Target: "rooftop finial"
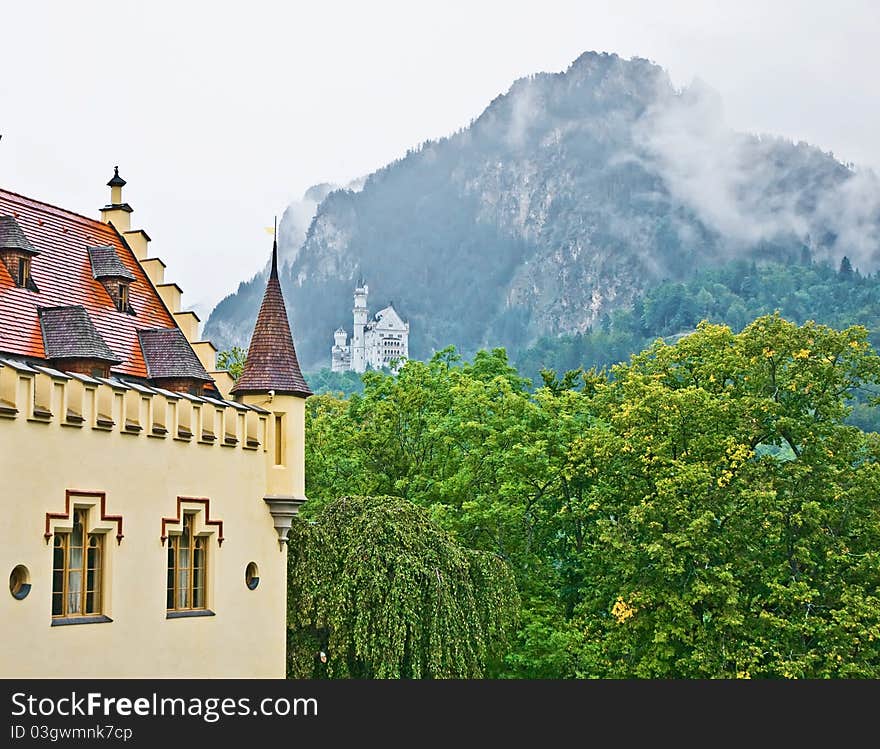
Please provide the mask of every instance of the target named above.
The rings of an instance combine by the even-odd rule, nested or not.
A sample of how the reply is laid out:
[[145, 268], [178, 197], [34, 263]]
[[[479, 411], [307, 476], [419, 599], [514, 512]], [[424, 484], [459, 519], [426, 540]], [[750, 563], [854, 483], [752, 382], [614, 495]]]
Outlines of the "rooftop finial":
[[119, 172], [119, 167], [117, 164], [114, 168], [114, 175], [111, 180], [106, 184], [111, 187], [122, 187], [127, 183], [124, 179], [120, 177]]
[[276, 214], [273, 236], [272, 265], [271, 265], [270, 278], [278, 278], [277, 263], [277, 216]]

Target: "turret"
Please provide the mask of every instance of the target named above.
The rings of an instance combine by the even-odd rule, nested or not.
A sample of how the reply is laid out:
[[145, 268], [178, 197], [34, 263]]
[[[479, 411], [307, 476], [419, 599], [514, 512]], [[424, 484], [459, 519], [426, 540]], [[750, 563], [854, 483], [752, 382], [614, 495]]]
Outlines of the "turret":
[[302, 374], [297, 358], [277, 270], [277, 240], [273, 245], [271, 269], [242, 374], [230, 393], [241, 403], [258, 406], [271, 412], [266, 451], [266, 470], [267, 480], [265, 501], [269, 506], [281, 542], [285, 544], [293, 517], [305, 501], [305, 399], [312, 394]]
[[366, 370], [365, 331], [368, 317], [367, 304], [368, 286], [360, 279], [354, 293], [353, 324], [353, 330], [351, 350], [351, 367], [353, 371], [361, 373]]

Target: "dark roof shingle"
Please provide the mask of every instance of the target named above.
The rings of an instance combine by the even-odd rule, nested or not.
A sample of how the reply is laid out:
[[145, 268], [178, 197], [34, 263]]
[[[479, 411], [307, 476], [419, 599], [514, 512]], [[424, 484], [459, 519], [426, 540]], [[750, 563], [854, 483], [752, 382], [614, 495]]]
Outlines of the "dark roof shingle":
[[135, 281], [136, 277], [121, 261], [118, 256], [114, 247], [110, 246], [87, 247], [94, 278], [98, 280], [109, 277], [126, 279], [130, 281]]
[[179, 328], [139, 330], [138, 335], [149, 378], [191, 378], [206, 381], [213, 381], [182, 332]]
[[94, 326], [85, 308], [81, 305], [71, 305], [46, 308], [38, 308], [38, 312], [44, 347], [47, 359], [92, 359], [115, 363], [121, 363], [121, 359], [112, 352]]
[[312, 394], [300, 370], [277, 271], [277, 242], [273, 247], [271, 271], [248, 350], [247, 358], [242, 374], [231, 392], [240, 394], [274, 390], [278, 394], [289, 394], [306, 397]]
[[36, 256], [40, 252], [34, 248], [13, 216], [9, 215], [2, 215], [0, 218], [0, 249], [11, 250], [20, 250]]

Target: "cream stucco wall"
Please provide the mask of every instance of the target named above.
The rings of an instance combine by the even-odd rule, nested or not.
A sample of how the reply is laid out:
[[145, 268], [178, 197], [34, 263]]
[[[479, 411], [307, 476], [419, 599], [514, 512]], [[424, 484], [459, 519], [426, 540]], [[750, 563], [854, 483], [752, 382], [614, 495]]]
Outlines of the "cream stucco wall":
[[[281, 547], [264, 496], [281, 490], [302, 492], [302, 399], [276, 398], [272, 410], [285, 413], [286, 467], [276, 469], [270, 415], [117, 389], [12, 370], [8, 365], [0, 371], [0, 457], [3, 520], [0, 524], [0, 567], [6, 576], [20, 563], [28, 567], [32, 589], [25, 599], [16, 601], [7, 589], [0, 592], [0, 676], [14, 677], [285, 677], [286, 548]], [[51, 627], [52, 543], [44, 538], [46, 514], [64, 512], [66, 491], [105, 492], [105, 513], [123, 516], [124, 539], [117, 545], [114, 529], [105, 538], [106, 614], [113, 622]], [[177, 516], [179, 497], [209, 498], [211, 520], [222, 520], [224, 541], [220, 547], [216, 528], [208, 540], [208, 607], [216, 616], [166, 619], [166, 548], [160, 539], [163, 519]], [[113, 427], [105, 430], [95, 426], [101, 403], [112, 404]], [[257, 562], [261, 582], [253, 592], [244, 584], [247, 563]], [[177, 439], [178, 409], [182, 420], [192, 410], [192, 438]], [[79, 427], [61, 416], [70, 412], [79, 410], [85, 420]], [[165, 437], [148, 435], [160, 420], [169, 431]], [[121, 430], [127, 420], [138, 422], [142, 430], [128, 434]], [[200, 425], [213, 422], [216, 439], [210, 442]], [[41, 418], [34, 414], [34, 400], [54, 415]], [[259, 446], [249, 450], [247, 436], [259, 438]], [[223, 444], [227, 436], [238, 439], [234, 447]]]
[[[271, 412], [268, 422], [268, 436], [267, 443], [273, 448], [266, 451], [266, 476], [267, 494], [275, 496], [286, 496], [305, 501], [305, 479], [304, 474], [305, 452], [304, 444], [305, 426], [305, 402], [303, 398], [287, 395], [275, 395], [270, 398], [266, 395], [246, 395], [241, 398], [243, 403], [257, 406]], [[280, 454], [280, 463], [274, 445], [274, 437], [276, 433], [275, 418], [281, 419], [283, 437]]]

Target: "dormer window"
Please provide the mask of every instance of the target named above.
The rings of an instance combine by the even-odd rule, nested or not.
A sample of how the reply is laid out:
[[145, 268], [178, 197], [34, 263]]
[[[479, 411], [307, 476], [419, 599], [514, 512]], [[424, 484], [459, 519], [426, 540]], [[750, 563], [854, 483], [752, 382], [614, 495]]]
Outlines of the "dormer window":
[[98, 247], [89, 247], [88, 251], [94, 278], [104, 286], [117, 311], [135, 315], [135, 310], [131, 307], [129, 291], [130, 284], [136, 280], [135, 276], [120, 259], [114, 247], [110, 246], [102, 246]]
[[96, 376], [109, 376], [111, 366], [122, 362], [108, 346], [95, 327], [83, 305], [71, 305], [46, 308], [41, 306], [38, 311], [46, 359], [50, 361], [52, 367], [64, 371]]
[[25, 288], [30, 277], [30, 258], [20, 257], [18, 260], [18, 272], [16, 281], [18, 287]]
[[117, 302], [117, 310], [121, 312], [129, 312], [128, 289], [128, 283], [118, 283], [118, 290], [116, 302]]
[[16, 286], [36, 292], [38, 289], [31, 275], [31, 259], [40, 253], [32, 246], [15, 218], [9, 215], [0, 217], [0, 257]]

